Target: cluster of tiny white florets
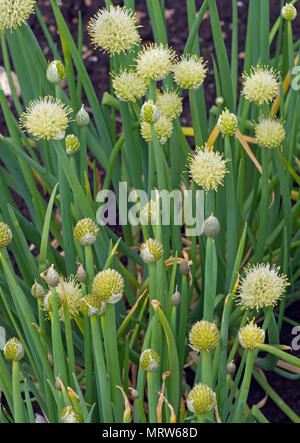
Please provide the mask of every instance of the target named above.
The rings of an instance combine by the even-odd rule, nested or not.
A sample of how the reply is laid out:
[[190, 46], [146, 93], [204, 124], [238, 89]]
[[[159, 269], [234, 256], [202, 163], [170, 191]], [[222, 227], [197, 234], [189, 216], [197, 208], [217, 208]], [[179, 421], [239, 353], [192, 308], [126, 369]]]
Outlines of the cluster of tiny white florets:
[[34, 6], [37, 0], [0, 0], [0, 30], [8, 29], [12, 29], [20, 26], [27, 21], [29, 17], [34, 11]]
[[141, 256], [144, 262], [148, 264], [153, 264], [153, 263], [161, 258], [163, 254], [163, 248], [161, 244], [157, 241], [155, 239], [149, 238], [148, 240], [141, 245]]
[[[162, 114], [158, 121], [154, 124], [154, 126], [157, 136], [159, 143], [162, 145], [166, 144], [170, 137], [171, 137], [173, 130], [173, 125], [171, 120], [167, 117], [163, 115]], [[144, 139], [148, 142], [152, 142], [151, 124], [147, 122], [143, 121], [141, 124], [141, 134]]]
[[215, 152], [206, 145], [201, 147], [196, 147], [196, 152], [189, 158], [190, 175], [192, 179], [198, 185], [202, 187], [207, 191], [214, 190], [216, 191], [219, 185], [223, 183], [224, 176], [228, 172], [226, 169], [226, 162], [223, 158], [222, 154]]
[[231, 113], [228, 109], [225, 109], [221, 114], [218, 119], [217, 126], [221, 133], [226, 136], [233, 136], [236, 132], [238, 128], [238, 120], [235, 114]]
[[90, 218], [86, 218], [78, 221], [74, 229], [74, 236], [76, 240], [77, 241], [83, 246], [88, 246], [93, 244], [96, 240], [96, 239], [99, 229], [95, 222], [91, 219]]
[[14, 337], [13, 336], [6, 344], [3, 349], [4, 354], [5, 358], [9, 360], [18, 361], [22, 359], [24, 355], [24, 348], [20, 340]]
[[112, 82], [116, 97], [121, 101], [128, 102], [136, 102], [137, 99], [141, 99], [145, 95], [147, 87], [146, 81], [142, 78], [136, 73], [132, 71], [125, 70], [114, 76]]
[[6, 248], [11, 241], [12, 241], [13, 236], [11, 231], [9, 227], [6, 223], [2, 222], [0, 222], [0, 249]]
[[256, 68], [252, 67], [249, 74], [243, 74], [243, 89], [242, 93], [246, 98], [246, 99], [259, 105], [272, 101], [278, 91], [279, 85], [278, 80], [278, 76], [272, 68], [263, 67], [257, 66]]
[[142, 353], [140, 357], [140, 364], [143, 370], [147, 371], [148, 372], [153, 372], [160, 368], [160, 358], [156, 351], [152, 349], [147, 349], [142, 352]]
[[98, 273], [94, 278], [92, 287], [94, 295], [99, 298], [102, 302], [107, 303], [114, 304], [118, 302], [122, 297], [124, 289], [124, 280], [121, 274], [119, 274], [116, 270], [112, 269], [108, 269]]
[[283, 125], [280, 120], [269, 117], [270, 118], [262, 118], [256, 126], [255, 129], [255, 135], [259, 146], [263, 148], [273, 149], [280, 145], [284, 141], [285, 137], [285, 131]]
[[288, 3], [282, 8], [281, 13], [282, 17], [288, 21], [294, 21], [297, 16], [297, 11], [294, 5], [290, 3]]
[[183, 56], [179, 62], [173, 66], [173, 72], [174, 80], [182, 89], [188, 89], [197, 90], [203, 83], [207, 73], [206, 63], [204, 62], [203, 58], [200, 58], [195, 55], [189, 57]]
[[191, 347], [198, 352], [207, 352], [212, 350], [219, 344], [220, 340], [220, 333], [215, 323], [206, 321], [207, 320], [203, 320], [195, 323], [192, 328], [189, 334], [189, 339]]
[[73, 134], [70, 134], [66, 136], [65, 141], [66, 151], [68, 155], [73, 155], [80, 150], [80, 142], [78, 138], [78, 137]]
[[199, 415], [205, 414], [211, 411], [215, 407], [216, 403], [216, 395], [208, 385], [200, 383], [195, 385], [188, 395], [187, 404], [188, 409], [193, 413]]
[[165, 78], [169, 73], [172, 69], [175, 58], [176, 57], [174, 51], [169, 47], [162, 44], [151, 44], [144, 46], [142, 51], [140, 51], [137, 57], [137, 71], [140, 76], [147, 80], [152, 80], [159, 81]]
[[47, 96], [30, 102], [25, 112], [21, 115], [20, 120], [21, 127], [27, 132], [37, 139], [52, 140], [62, 140], [65, 136], [65, 132], [69, 123], [69, 115], [72, 111], [72, 109], [60, 100], [51, 96]]
[[99, 10], [95, 16], [90, 21], [88, 28], [92, 41], [96, 47], [100, 47], [106, 52], [112, 54], [119, 54], [130, 50], [140, 42], [140, 37], [137, 28], [136, 21], [136, 17], [133, 11], [129, 10], [124, 7], [115, 7], [111, 6], [109, 10], [105, 9]]
[[263, 344], [265, 340], [265, 331], [261, 328], [259, 328], [256, 323], [255, 325], [252, 320], [248, 325], [247, 325], [239, 330], [239, 341], [242, 347], [246, 349], [249, 349], [254, 350], [258, 348], [260, 344]]
[[64, 423], [80, 423], [83, 421], [81, 416], [76, 411], [72, 406], [66, 406], [61, 412], [61, 421]]
[[158, 91], [157, 94], [156, 106], [158, 107], [161, 112], [161, 114], [165, 116], [171, 120], [174, 120], [180, 116], [183, 110], [182, 105], [182, 98], [174, 91], [164, 91], [162, 92]]
[[266, 264], [261, 264], [250, 266], [245, 270], [245, 275], [240, 280], [237, 294], [241, 308], [244, 309], [254, 309], [258, 310], [264, 307], [277, 305], [276, 304], [284, 292], [288, 283], [286, 276], [279, 274], [279, 268]]
[[51, 83], [56, 84], [60, 83], [66, 76], [66, 73], [64, 65], [58, 60], [53, 60], [48, 66], [46, 73], [47, 80]]
[[[77, 317], [79, 315], [81, 307], [82, 294], [80, 286], [75, 278], [70, 277], [68, 280], [63, 280], [55, 287], [57, 297], [59, 312], [60, 319], [64, 321], [64, 309], [63, 307], [64, 301], [67, 303], [69, 314], [71, 318]], [[49, 312], [53, 310], [53, 299], [52, 292], [50, 291], [45, 295], [44, 302], [44, 309]]]

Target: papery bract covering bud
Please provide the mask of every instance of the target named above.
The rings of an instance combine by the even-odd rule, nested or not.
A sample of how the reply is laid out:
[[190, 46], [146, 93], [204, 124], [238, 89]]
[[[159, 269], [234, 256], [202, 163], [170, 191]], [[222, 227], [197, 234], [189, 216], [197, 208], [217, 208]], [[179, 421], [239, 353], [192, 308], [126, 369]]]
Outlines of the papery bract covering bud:
[[98, 273], [95, 277], [93, 281], [92, 290], [93, 288], [93, 294], [97, 296], [103, 302], [113, 304], [117, 303], [122, 297], [124, 289], [124, 280], [122, 276], [116, 270], [112, 269], [108, 269]]
[[2, 222], [0, 222], [0, 249], [3, 249], [7, 247], [12, 240], [13, 236], [11, 231], [9, 227], [6, 223]]
[[254, 350], [258, 348], [260, 344], [263, 344], [265, 339], [265, 331], [252, 322], [247, 325], [239, 330], [239, 341], [242, 347], [246, 349], [249, 349]]
[[219, 117], [217, 124], [219, 130], [223, 135], [232, 136], [236, 133], [238, 126], [238, 121], [236, 115], [232, 113], [227, 109], [225, 109]]
[[178, 95], [175, 91], [171, 92], [165, 91], [162, 93], [158, 92], [157, 95], [156, 105], [159, 109], [161, 112], [161, 114], [165, 116], [171, 120], [175, 120], [177, 118], [181, 115], [183, 109], [182, 106], [182, 98], [178, 96]]
[[46, 282], [49, 287], [55, 287], [58, 285], [59, 281], [59, 276], [57, 272], [55, 271], [54, 266], [53, 264], [49, 269], [46, 275]]
[[144, 103], [141, 109], [141, 117], [143, 121], [149, 123], [153, 124], [157, 123], [161, 116], [161, 113], [159, 109], [154, 103], [152, 100], [148, 100], [148, 101]]
[[254, 309], [258, 310], [264, 307], [276, 305], [288, 285], [287, 279], [285, 275], [279, 275], [279, 268], [266, 264], [259, 264], [251, 266], [245, 269], [245, 275], [241, 277], [237, 293], [237, 296], [239, 300], [239, 304], [242, 309]]
[[155, 240], [151, 238], [149, 238], [146, 242], [142, 244], [141, 248], [141, 252], [140, 254], [143, 260], [146, 264], [153, 264], [153, 263], [161, 258], [163, 254], [163, 248], [161, 244]]
[[203, 320], [195, 323], [192, 328], [189, 335], [189, 339], [191, 347], [195, 350], [199, 352], [207, 352], [214, 349], [218, 345], [220, 341], [220, 334], [218, 329], [215, 323], [211, 323], [205, 320]]
[[249, 74], [243, 74], [243, 89], [242, 93], [246, 98], [246, 99], [259, 105], [272, 101], [278, 91], [279, 85], [278, 81], [278, 77], [272, 69], [264, 68], [257, 66], [256, 68], [252, 67]]
[[96, 14], [90, 21], [88, 28], [89, 33], [95, 46], [101, 48], [112, 55], [117, 54], [131, 50], [134, 47], [140, 42], [140, 38], [136, 24], [136, 18], [134, 12], [123, 7], [115, 7], [111, 6], [109, 10], [105, 9], [99, 10]]
[[147, 87], [146, 81], [142, 78], [135, 72], [125, 70], [114, 76], [112, 83], [115, 93], [116, 97], [121, 101], [128, 102], [136, 102], [137, 99], [141, 99], [145, 95]]
[[[154, 124], [154, 126], [157, 136], [159, 143], [162, 145], [166, 144], [170, 137], [171, 137], [173, 130], [173, 125], [171, 120], [162, 114], [161, 116], [157, 123]], [[147, 142], [152, 143], [151, 124], [144, 121], [141, 124], [141, 134], [142, 136]]]
[[77, 125], [81, 127], [87, 126], [89, 124], [90, 120], [89, 114], [85, 111], [84, 106], [83, 104], [81, 108], [77, 113], [75, 119]]
[[213, 410], [216, 404], [216, 394], [206, 384], [200, 383], [195, 385], [193, 389], [190, 392], [187, 399], [187, 406], [190, 411], [195, 414], [200, 415], [205, 414]]
[[171, 298], [171, 302], [172, 306], [178, 306], [181, 302], [181, 300], [182, 298], [180, 293], [177, 289], [174, 294], [173, 294]]
[[31, 295], [37, 299], [43, 298], [45, 294], [45, 290], [44, 289], [40, 284], [35, 281], [31, 289]]
[[221, 97], [217, 97], [215, 101], [216, 105], [219, 107], [223, 106], [224, 102], [224, 98], [220, 96]]
[[5, 345], [3, 350], [5, 358], [9, 360], [17, 361], [22, 359], [24, 355], [24, 349], [22, 344], [20, 340], [16, 338], [11, 338]]
[[96, 239], [99, 229], [95, 222], [91, 219], [90, 218], [86, 218], [79, 221], [78, 221], [75, 227], [74, 232], [74, 236], [77, 242], [78, 241], [82, 246], [86, 246], [91, 245], [96, 241]]
[[198, 90], [203, 83], [207, 73], [206, 63], [204, 62], [203, 58], [200, 58], [195, 55], [189, 57], [183, 56], [179, 62], [173, 66], [173, 70], [174, 80], [179, 86], [184, 89]]
[[80, 142], [78, 138], [78, 137], [73, 134], [70, 134], [66, 136], [65, 141], [66, 151], [68, 155], [73, 155], [80, 150]]
[[68, 116], [73, 110], [65, 104], [59, 99], [48, 96], [30, 102], [24, 113], [20, 116], [20, 123], [23, 130], [29, 133], [37, 139], [52, 140], [62, 140], [65, 136], [65, 132], [69, 123], [69, 118]]
[[185, 275], [188, 276], [190, 272], [190, 262], [186, 260], [182, 260], [184, 261], [180, 261], [179, 268], [181, 275]]
[[269, 117], [270, 118], [262, 118], [259, 122], [255, 128], [255, 135], [259, 146], [263, 148], [273, 149], [280, 145], [284, 141], [285, 137], [285, 131], [283, 126], [280, 120]]
[[31, 14], [34, 13], [34, 5], [36, 4], [36, 0], [0, 0], [0, 30], [9, 29], [13, 29], [18, 27], [24, 24], [28, 19]]
[[87, 274], [85, 270], [82, 265], [83, 264], [80, 264], [77, 270], [76, 276], [77, 280], [81, 283], [85, 283], [87, 279]]
[[82, 423], [83, 419], [82, 418], [76, 411], [72, 406], [66, 406], [61, 412], [61, 421], [64, 423]]
[[209, 149], [207, 145], [200, 147], [196, 147], [194, 155], [189, 158], [190, 174], [191, 178], [195, 181], [196, 184], [202, 187], [207, 191], [213, 190], [217, 191], [218, 185], [223, 185], [223, 180], [225, 175], [228, 171], [226, 169], [226, 162], [223, 158], [223, 155], [210, 149]]
[[105, 311], [105, 304], [101, 302], [101, 301], [97, 296], [93, 295], [87, 295], [81, 299], [81, 312], [85, 315], [89, 317], [97, 315], [102, 315]]
[[227, 364], [226, 369], [227, 374], [230, 374], [232, 376], [235, 374], [236, 370], [237, 369], [235, 364], [234, 361], [231, 361], [231, 362]]
[[296, 19], [297, 15], [297, 11], [294, 5], [290, 3], [288, 3], [282, 8], [281, 13], [282, 17], [286, 20], [288, 21], [292, 21]]
[[58, 60], [53, 60], [48, 66], [46, 73], [47, 80], [51, 83], [55, 84], [59, 84], [66, 77], [66, 73], [64, 65]]
[[218, 219], [217, 219], [212, 213], [208, 218], [204, 220], [203, 225], [203, 234], [207, 237], [214, 237], [219, 234], [220, 230], [220, 223]]
[[142, 352], [142, 353], [140, 357], [140, 365], [142, 369], [149, 372], [153, 372], [160, 368], [160, 358], [156, 351], [152, 349], [147, 349]]
[[174, 59], [176, 58], [174, 51], [170, 48], [161, 44], [149, 44], [151, 45], [144, 46], [142, 51], [139, 52], [136, 62], [137, 62], [137, 71], [139, 75], [143, 78], [147, 80], [152, 80], [159, 81], [163, 79], [168, 75], [172, 68]]

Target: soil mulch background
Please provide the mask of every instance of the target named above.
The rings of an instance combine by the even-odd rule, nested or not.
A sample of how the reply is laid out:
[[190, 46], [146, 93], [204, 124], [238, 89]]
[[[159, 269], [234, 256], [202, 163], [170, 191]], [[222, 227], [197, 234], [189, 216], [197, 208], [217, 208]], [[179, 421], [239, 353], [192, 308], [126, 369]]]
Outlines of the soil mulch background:
[[[100, 101], [104, 92], [109, 89], [109, 61], [108, 56], [92, 48], [86, 29], [89, 19], [100, 8], [105, 6], [104, 1], [94, 0], [63, 0], [61, 9], [75, 39], [77, 38], [78, 12], [81, 11], [84, 30], [84, 50], [83, 59]], [[168, 35], [169, 43], [176, 51], [178, 55], [182, 54], [187, 37], [187, 22], [185, 0], [166, 0], [166, 15], [168, 27]], [[280, 395], [284, 401], [300, 416], [300, 382], [287, 380], [272, 372], [267, 372], [266, 375], [269, 383]], [[211, 57], [214, 53], [214, 47], [208, 15], [200, 26], [199, 39], [201, 50], [201, 55], [211, 64]], [[225, 43], [229, 54], [231, 42], [231, 0], [218, 0], [218, 4], [222, 29]], [[238, 1], [239, 9], [239, 65], [242, 70], [244, 54], [248, 7], [249, 1]], [[143, 27], [139, 29], [144, 43], [152, 40], [153, 38], [145, 1], [137, 0], [136, 5], [138, 24]], [[51, 33], [60, 48], [59, 39], [49, 0], [38, 0], [38, 4]], [[290, 421], [269, 398], [262, 411], [272, 423], [286, 423]], [[48, 47], [36, 17], [32, 16], [30, 20], [30, 24], [47, 58], [51, 60]], [[206, 81], [205, 93], [208, 107], [213, 106], [215, 99], [214, 79], [211, 74]], [[257, 403], [266, 395], [257, 383], [252, 381], [249, 402], [250, 406]], [[281, 335], [281, 344], [291, 345], [293, 337], [292, 332], [292, 326], [284, 323]], [[286, 315], [300, 323], [300, 306], [299, 302], [287, 309]], [[273, 25], [280, 13], [280, 0], [271, 0], [271, 24]], [[293, 25], [295, 38], [300, 38], [300, 13]], [[0, 112], [0, 131], [5, 134], [3, 117]], [[186, 110], [183, 118], [190, 123], [190, 118]], [[2, 64], [2, 56], [0, 52], [0, 67]], [[197, 9], [202, 2], [198, 0]], [[115, 4], [121, 3], [116, 0]]]

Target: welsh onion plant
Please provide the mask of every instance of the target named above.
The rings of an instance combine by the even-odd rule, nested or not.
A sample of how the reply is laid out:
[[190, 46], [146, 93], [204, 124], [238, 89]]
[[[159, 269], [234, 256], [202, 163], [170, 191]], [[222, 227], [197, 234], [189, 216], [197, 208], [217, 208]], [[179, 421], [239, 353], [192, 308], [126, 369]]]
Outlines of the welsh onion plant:
[[[125, 0], [122, 8], [107, 0], [85, 30], [79, 16], [78, 41], [74, 41], [56, 0], [50, 1], [62, 45], [57, 48], [34, 0], [12, 1], [0, 0], [0, 19], [2, 57], [11, 92], [12, 106], [0, 87], [0, 104], [7, 127], [1, 128], [0, 205], [0, 348], [0, 389], [3, 397], [0, 422], [34, 422], [37, 407], [48, 422], [160, 423], [247, 422], [267, 422], [265, 415], [248, 401], [251, 381], [253, 377], [291, 421], [300, 423], [300, 418], [267, 383], [268, 371], [275, 371], [283, 379], [299, 379], [300, 361], [279, 338], [284, 322], [293, 323], [285, 314], [286, 306], [299, 302], [300, 216], [298, 157], [300, 143], [299, 98], [297, 78], [300, 42], [293, 34], [297, 0], [281, 4], [282, 12], [271, 29], [269, 0], [250, 0], [243, 72], [238, 71], [238, 1], [232, 0], [232, 31], [231, 54], [225, 48], [216, 0], [204, 0], [197, 12], [195, 0], [187, 0], [188, 36], [183, 54], [178, 54], [169, 46], [164, 1], [145, 1], [153, 28], [153, 43], [143, 44], [136, 20], [134, 0]], [[98, 98], [82, 59], [84, 32], [89, 34], [96, 50], [106, 51], [110, 59], [111, 89]], [[215, 52], [211, 67], [216, 89], [216, 105], [208, 108], [203, 90], [207, 87], [208, 64], [202, 57], [198, 37], [205, 14], [209, 13]], [[26, 20], [34, 13], [51, 50], [46, 57]], [[112, 207], [122, 216], [130, 210], [131, 218], [119, 220], [119, 233], [103, 220]], [[184, 128], [180, 118], [186, 93], [192, 125]], [[12, 72], [16, 72], [22, 95], [17, 94]], [[111, 206], [99, 194], [109, 197], [115, 194]], [[105, 172], [104, 181], [99, 180], [101, 167]], [[122, 123], [120, 130], [117, 124], [119, 115]], [[171, 197], [166, 207], [165, 194]]]

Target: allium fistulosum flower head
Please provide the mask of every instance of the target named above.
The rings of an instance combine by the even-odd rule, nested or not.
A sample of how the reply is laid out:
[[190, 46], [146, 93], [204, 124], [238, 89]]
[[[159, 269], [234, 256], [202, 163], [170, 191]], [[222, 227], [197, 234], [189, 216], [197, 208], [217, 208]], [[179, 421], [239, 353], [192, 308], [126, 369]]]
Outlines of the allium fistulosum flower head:
[[263, 344], [265, 339], [265, 331], [252, 322], [249, 323], [249, 324], [239, 330], [239, 341], [242, 347], [246, 349], [249, 349], [254, 350], [258, 348], [260, 344]]
[[182, 89], [188, 89], [197, 90], [203, 83], [207, 73], [207, 68], [205, 63], [202, 57], [200, 58], [195, 55], [189, 57], [183, 56], [179, 62], [173, 66], [173, 72], [174, 80]]
[[6, 359], [14, 361], [17, 361], [22, 359], [24, 355], [24, 349], [22, 344], [20, 340], [14, 337], [8, 341], [4, 347], [3, 351]]
[[47, 96], [30, 102], [25, 112], [21, 115], [20, 120], [21, 127], [27, 132], [37, 139], [52, 140], [62, 140], [65, 136], [65, 132], [69, 123], [69, 115], [72, 111], [72, 109], [60, 100], [51, 96]]
[[205, 414], [211, 411], [215, 407], [216, 403], [216, 394], [206, 384], [200, 383], [195, 385], [188, 395], [187, 404], [188, 409], [193, 413], [199, 415]]
[[266, 264], [259, 264], [251, 266], [245, 269], [245, 275], [241, 277], [238, 289], [238, 293], [239, 303], [242, 309], [254, 309], [258, 310], [261, 308], [275, 305], [285, 291], [288, 285], [287, 276], [279, 274], [279, 268]]
[[267, 118], [262, 118], [256, 126], [255, 129], [255, 135], [259, 146], [263, 148], [273, 149], [280, 145], [284, 141], [285, 137], [285, 131], [282, 123], [280, 120], [271, 117]]
[[121, 101], [128, 102], [136, 102], [137, 99], [141, 99], [146, 93], [147, 85], [144, 79], [140, 77], [137, 73], [132, 71], [124, 70], [119, 73], [119, 74], [114, 76], [112, 83], [115, 93], [116, 97]]
[[163, 254], [163, 248], [161, 244], [154, 239], [150, 238], [147, 241], [142, 244], [141, 249], [141, 256], [143, 260], [146, 264], [153, 264], [153, 263], [161, 258]]
[[29, 17], [34, 11], [34, 6], [37, 0], [0, 0], [0, 30], [17, 28], [27, 21]]
[[162, 44], [150, 44], [143, 47], [143, 50], [139, 52], [136, 62], [137, 62], [137, 71], [140, 76], [147, 80], [152, 80], [159, 81], [163, 79], [168, 75], [171, 70], [176, 56], [174, 51], [170, 48]]
[[246, 98], [246, 99], [259, 105], [266, 103], [271, 102], [277, 93], [279, 86], [278, 80], [278, 76], [272, 68], [262, 67], [258, 66], [256, 67], [252, 67], [249, 74], [243, 74], [243, 89], [242, 93]]
[[142, 353], [140, 357], [140, 364], [143, 370], [150, 372], [153, 372], [160, 368], [160, 358], [157, 352], [152, 349], [147, 349], [142, 352]]
[[195, 323], [192, 328], [189, 335], [189, 339], [191, 347], [195, 350], [199, 352], [207, 352], [214, 349], [218, 345], [220, 341], [220, 334], [218, 329], [215, 323], [206, 321], [207, 320], [203, 320]]
[[221, 114], [218, 119], [217, 126], [221, 133], [225, 136], [233, 136], [236, 132], [238, 128], [238, 120], [235, 114], [231, 113], [228, 109], [225, 109]]
[[[162, 145], [166, 144], [170, 137], [171, 137], [173, 130], [173, 126], [172, 122], [169, 118], [162, 114], [158, 121], [154, 124], [154, 126], [157, 136], [159, 143]], [[151, 126], [150, 123], [146, 122], [147, 121], [142, 121], [141, 126], [141, 134], [144, 139], [148, 142], [152, 142]]]
[[0, 222], [0, 249], [6, 248], [12, 240], [13, 236], [11, 231], [9, 227], [6, 223], [2, 222]]
[[122, 297], [124, 289], [124, 280], [121, 274], [119, 274], [116, 270], [112, 269], [108, 269], [98, 273], [94, 278], [92, 287], [94, 295], [98, 297], [103, 302], [113, 304], [117, 303]]
[[182, 105], [182, 98], [174, 91], [171, 92], [169, 91], [158, 92], [157, 95], [156, 105], [161, 112], [161, 114], [165, 116], [171, 120], [174, 120], [180, 116], [183, 110]]
[[282, 17], [286, 20], [288, 21], [292, 21], [296, 19], [297, 15], [297, 11], [294, 5], [290, 3], [288, 3], [282, 8], [281, 13]]
[[74, 229], [74, 236], [77, 242], [78, 241], [82, 246], [86, 246], [91, 245], [96, 241], [96, 239], [99, 229], [95, 222], [90, 218], [86, 218], [79, 221], [78, 221]]
[[[71, 318], [77, 317], [79, 315], [81, 307], [82, 293], [79, 285], [75, 278], [71, 277], [67, 280], [62, 280], [56, 287], [57, 301], [58, 299], [59, 315], [61, 320], [64, 320], [64, 311], [63, 304], [65, 299], [67, 304], [70, 317]], [[49, 312], [51, 312], [53, 308], [52, 292], [50, 291], [46, 295], [44, 299], [44, 309]]]
[[202, 187], [207, 191], [214, 190], [216, 191], [219, 185], [223, 183], [224, 176], [228, 172], [226, 169], [226, 162], [223, 158], [222, 154], [215, 152], [206, 145], [201, 147], [196, 147], [196, 152], [189, 158], [190, 175], [192, 179], [198, 185]]
[[140, 37], [137, 28], [135, 14], [130, 10], [126, 9], [126, 7], [112, 7], [108, 10], [104, 9], [99, 10], [96, 14], [90, 21], [88, 28], [89, 33], [95, 46], [101, 48], [112, 55], [115, 54], [119, 54], [130, 50], [139, 43]]

